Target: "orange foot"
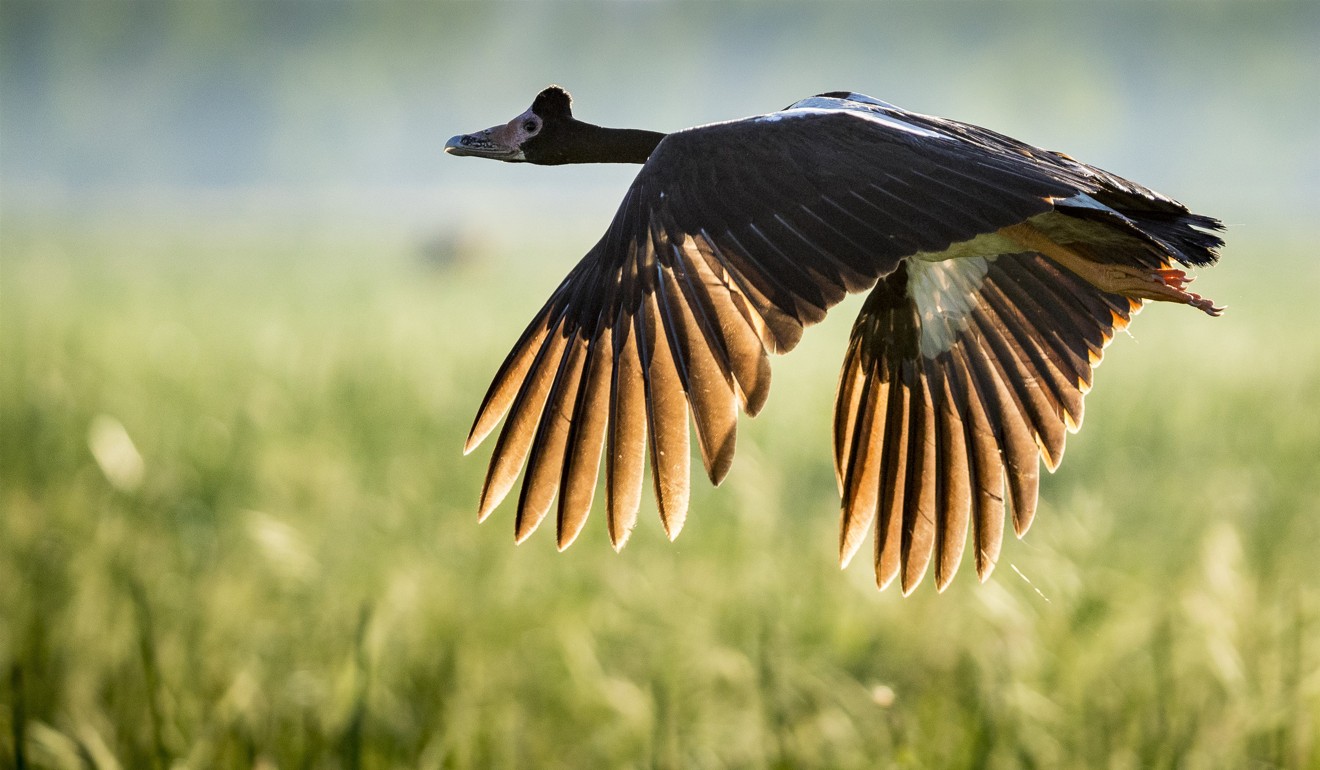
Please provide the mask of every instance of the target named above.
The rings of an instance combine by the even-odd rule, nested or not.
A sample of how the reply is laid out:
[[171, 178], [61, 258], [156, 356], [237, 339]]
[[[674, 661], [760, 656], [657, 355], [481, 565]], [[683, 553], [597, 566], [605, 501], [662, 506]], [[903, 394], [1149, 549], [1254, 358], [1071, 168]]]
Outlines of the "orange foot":
[[1077, 252], [1054, 241], [1029, 224], [1022, 223], [999, 230], [999, 234], [1015, 241], [1028, 249], [1042, 253], [1101, 290], [1136, 299], [1173, 302], [1192, 306], [1212, 316], [1220, 316], [1224, 309], [1215, 305], [1212, 301], [1197, 294], [1186, 291], [1186, 286], [1193, 280], [1184, 271], [1167, 266], [1155, 269], [1115, 264], [1102, 264], [1091, 261]]
[[1066, 265], [1102, 290], [1134, 298], [1181, 303], [1197, 308], [1212, 316], [1220, 316], [1225, 308], [1214, 305], [1212, 300], [1185, 290], [1187, 286], [1193, 279], [1180, 269], [1170, 268], [1151, 269], [1124, 265], [1102, 265], [1094, 263], [1087, 263], [1089, 267], [1080, 270], [1072, 264]]

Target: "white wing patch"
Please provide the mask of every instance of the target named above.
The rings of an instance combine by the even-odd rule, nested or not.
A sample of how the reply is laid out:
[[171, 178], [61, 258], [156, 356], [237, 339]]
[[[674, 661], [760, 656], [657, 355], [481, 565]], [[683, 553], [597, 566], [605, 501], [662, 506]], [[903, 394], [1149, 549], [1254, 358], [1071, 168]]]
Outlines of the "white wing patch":
[[950, 349], [957, 337], [967, 327], [967, 318], [978, 306], [977, 294], [995, 256], [974, 256], [934, 262], [917, 259], [907, 260], [908, 277], [907, 292], [916, 305], [920, 321], [920, 350], [924, 357], [933, 358]]
[[1091, 196], [1085, 193], [1079, 193], [1067, 198], [1051, 198], [1051, 202], [1058, 206], [1095, 209], [1113, 212], [1114, 209], [1098, 201]]
[[874, 105], [893, 110], [900, 109], [893, 104], [866, 95], [853, 92], [848, 92], [847, 100]]
[[888, 128], [923, 137], [954, 141], [952, 137], [908, 123], [886, 111], [893, 108], [876, 109], [864, 106], [859, 101], [829, 97], [812, 97], [800, 101], [781, 111], [757, 117], [755, 121], [774, 122], [785, 119], [805, 117], [823, 114], [844, 113], [883, 125]]

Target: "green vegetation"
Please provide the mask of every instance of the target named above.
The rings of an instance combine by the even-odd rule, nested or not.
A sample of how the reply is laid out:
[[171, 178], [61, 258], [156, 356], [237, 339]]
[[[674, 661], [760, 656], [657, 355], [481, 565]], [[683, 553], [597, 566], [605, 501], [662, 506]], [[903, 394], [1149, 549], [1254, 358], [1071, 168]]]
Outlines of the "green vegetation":
[[1228, 259], [1197, 285], [1231, 309], [1217, 321], [1182, 308], [1152, 307], [1111, 348], [1061, 471], [1045, 480], [1038, 522], [1026, 540], [1010, 542], [991, 581], [979, 586], [969, 565], [942, 596], [927, 581], [912, 598], [876, 592], [864, 562], [841, 574], [834, 565], [836, 498], [828, 448], [830, 396], [853, 302], [776, 365], [776, 384], [764, 416], [744, 424], [732, 477], [716, 491], [698, 481], [687, 529], [670, 545], [649, 511], [621, 556], [609, 550], [601, 519], [564, 555], [544, 532], [515, 548], [509, 510], [478, 527], [473, 513], [487, 449], [459, 456], [469, 419], [499, 358], [581, 244], [518, 240], [464, 246], [448, 265], [419, 259], [414, 244], [371, 233], [84, 223], [73, 229], [8, 219], [0, 243], [0, 763], [22, 754], [31, 767], [1199, 767], [1313, 767], [1320, 763], [1320, 481], [1315, 474], [1320, 435], [1320, 346], [1312, 297], [1320, 269], [1303, 243], [1232, 231]]

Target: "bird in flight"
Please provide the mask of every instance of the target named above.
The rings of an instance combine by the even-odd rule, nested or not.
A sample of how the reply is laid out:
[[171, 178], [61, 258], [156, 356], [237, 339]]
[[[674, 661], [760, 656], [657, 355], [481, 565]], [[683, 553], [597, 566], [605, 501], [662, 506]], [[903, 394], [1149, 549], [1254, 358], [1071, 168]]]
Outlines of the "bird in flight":
[[1183, 303], [1215, 317], [1222, 309], [1186, 288], [1191, 279], [1179, 266], [1209, 266], [1219, 257], [1221, 222], [1112, 173], [973, 125], [915, 113], [854, 92], [822, 93], [772, 113], [664, 133], [601, 127], [573, 118], [569, 93], [552, 85], [510, 122], [447, 141], [448, 154], [548, 165], [604, 162], [642, 164], [607, 230], [555, 290], [499, 368], [479, 410], [464, 451], [475, 449], [504, 419], [481, 493], [480, 518], [485, 519], [523, 476], [515, 523], [519, 543], [556, 507], [558, 547], [564, 550], [576, 539], [590, 511], [603, 461], [608, 532], [615, 550], [623, 547], [638, 516], [647, 453], [660, 518], [670, 540], [678, 535], [689, 509], [690, 419], [706, 475], [717, 486], [731, 469], [739, 410], [755, 417], [766, 401], [770, 382], [769, 353], [783, 353], [850, 292], [870, 292], [853, 327], [839, 379], [833, 419], [834, 466], [841, 495], [840, 560], [845, 567], [874, 527], [874, 565], [880, 589], [897, 580], [906, 595], [932, 566], [938, 590], [949, 585], [970, 536], [978, 576], [984, 581], [998, 560], [1006, 515], [1020, 538], [1035, 516], [1040, 461], [1053, 471], [1062, 459], [1066, 435], [1082, 425], [1083, 399], [1105, 346], [1147, 300]]

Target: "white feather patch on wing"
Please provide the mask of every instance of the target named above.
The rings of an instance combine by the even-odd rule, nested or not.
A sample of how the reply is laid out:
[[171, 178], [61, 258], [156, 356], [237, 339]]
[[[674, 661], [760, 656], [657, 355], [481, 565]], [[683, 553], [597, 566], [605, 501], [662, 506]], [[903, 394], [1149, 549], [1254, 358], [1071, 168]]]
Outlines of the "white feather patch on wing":
[[804, 108], [841, 109], [860, 109], [855, 105], [860, 104], [872, 105], [888, 110], [900, 110], [895, 105], [864, 95], [850, 92], [846, 98], [830, 96], [814, 96], [802, 99], [792, 105], [787, 109]]
[[907, 262], [908, 276], [907, 293], [916, 306], [920, 322], [920, 351], [926, 358], [933, 358], [950, 349], [957, 337], [967, 327], [967, 318], [978, 306], [977, 294], [984, 280], [994, 256], [973, 256], [935, 262], [916, 259]]
[[1085, 193], [1079, 193], [1067, 198], [1053, 198], [1049, 200], [1057, 206], [1064, 206], [1078, 208], [1088, 208], [1108, 211], [1112, 212], [1114, 209], [1098, 201], [1090, 195]]
[[861, 106], [858, 102], [830, 97], [812, 97], [798, 102], [784, 110], [757, 117], [757, 121], [774, 122], [785, 119], [805, 117], [827, 113], [843, 113], [883, 125], [888, 128], [924, 137], [953, 141], [952, 137], [911, 124], [882, 111]]
[[849, 92], [847, 99], [851, 101], [869, 104], [878, 106], [892, 110], [900, 109], [895, 105], [879, 99], [855, 92]]

